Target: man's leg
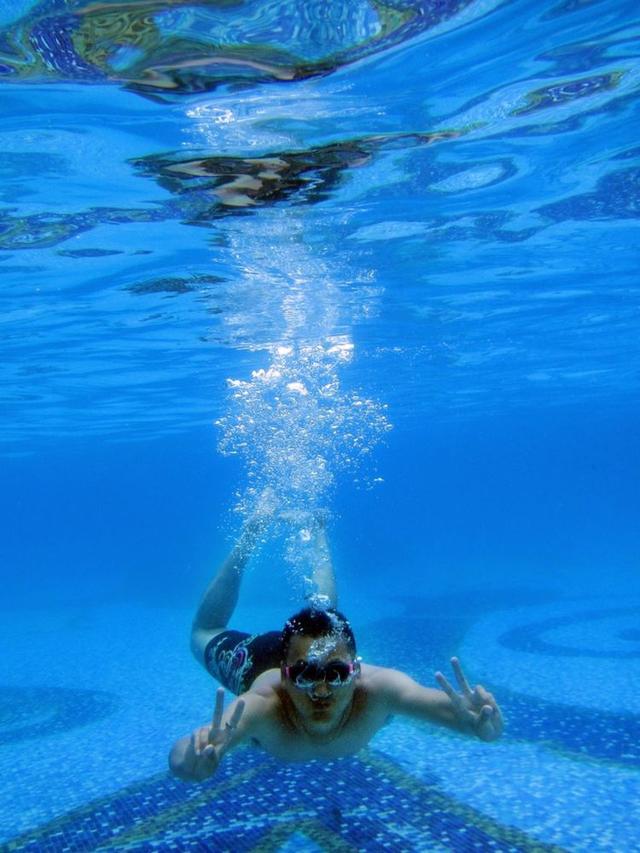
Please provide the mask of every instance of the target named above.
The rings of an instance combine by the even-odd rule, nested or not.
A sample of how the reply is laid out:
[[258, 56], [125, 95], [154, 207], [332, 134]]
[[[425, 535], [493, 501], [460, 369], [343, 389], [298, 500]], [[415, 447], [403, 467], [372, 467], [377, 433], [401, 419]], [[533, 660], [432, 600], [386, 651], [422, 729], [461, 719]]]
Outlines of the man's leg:
[[318, 513], [314, 520], [314, 539], [312, 557], [313, 566], [312, 575], [313, 591], [308, 597], [312, 604], [316, 604], [324, 608], [337, 608], [337, 593], [334, 570], [327, 535], [324, 514]]
[[[305, 597], [310, 605], [322, 609], [337, 607], [337, 594], [335, 578], [326, 529], [326, 511], [318, 510], [313, 513], [297, 510], [285, 510], [280, 513], [280, 518], [293, 526], [295, 532], [289, 538], [289, 546], [295, 558], [299, 558], [298, 571], [305, 574], [304, 579], [307, 590]], [[310, 577], [306, 575], [310, 570]]]
[[205, 591], [193, 621], [191, 636], [191, 650], [198, 661], [205, 666], [205, 651], [210, 640], [226, 628], [237, 604], [244, 569], [254, 550], [263, 523], [261, 519], [254, 518], [247, 523], [235, 547], [220, 568]]

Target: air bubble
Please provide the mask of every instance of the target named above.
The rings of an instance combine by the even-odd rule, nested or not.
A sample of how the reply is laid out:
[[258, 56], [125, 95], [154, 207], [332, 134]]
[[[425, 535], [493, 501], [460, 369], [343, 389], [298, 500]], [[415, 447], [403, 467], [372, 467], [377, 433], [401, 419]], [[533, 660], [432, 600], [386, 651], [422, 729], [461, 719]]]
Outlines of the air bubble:
[[382, 405], [353, 391], [346, 391], [341, 388], [339, 372], [354, 353], [353, 343], [342, 338], [338, 341], [333, 338], [325, 342], [273, 347], [269, 367], [252, 371], [250, 380], [227, 379], [230, 390], [229, 413], [215, 422], [220, 430], [219, 448], [222, 454], [244, 456], [248, 484], [236, 508], [244, 515], [252, 512], [254, 497], [267, 487], [273, 492], [280, 507], [308, 511], [326, 504], [338, 470], [356, 472], [357, 467], [379, 442], [390, 427]]

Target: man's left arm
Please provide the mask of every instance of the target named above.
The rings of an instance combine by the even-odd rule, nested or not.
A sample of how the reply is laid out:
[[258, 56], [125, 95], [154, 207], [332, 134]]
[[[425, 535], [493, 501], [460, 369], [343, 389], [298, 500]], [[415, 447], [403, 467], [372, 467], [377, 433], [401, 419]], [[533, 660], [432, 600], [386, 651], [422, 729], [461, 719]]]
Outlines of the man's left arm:
[[397, 671], [387, 670], [385, 679], [390, 713], [401, 714], [451, 728], [465, 734], [475, 736], [487, 742], [499, 738], [503, 730], [503, 718], [499, 707], [492, 694], [480, 685], [470, 688], [457, 657], [451, 658], [451, 662], [460, 690], [456, 691], [442, 673], [436, 672], [436, 679], [443, 689], [439, 690], [422, 686], [405, 674]]

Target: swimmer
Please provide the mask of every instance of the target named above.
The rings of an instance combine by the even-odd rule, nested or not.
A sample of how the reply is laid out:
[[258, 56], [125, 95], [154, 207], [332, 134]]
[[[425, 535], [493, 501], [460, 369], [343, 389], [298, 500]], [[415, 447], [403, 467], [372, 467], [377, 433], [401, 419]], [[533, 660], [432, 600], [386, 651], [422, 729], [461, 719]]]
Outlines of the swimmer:
[[[243, 744], [252, 744], [285, 761], [329, 760], [350, 755], [364, 747], [382, 726], [397, 714], [451, 729], [489, 742], [501, 737], [503, 718], [494, 697], [480, 685], [471, 688], [457, 658], [450, 659], [459, 690], [440, 672], [434, 674], [441, 690], [423, 686], [401, 671], [363, 663], [357, 653], [355, 638], [349, 622], [338, 610], [335, 582], [324, 522], [320, 515], [310, 519], [314, 558], [313, 579], [316, 591], [308, 606], [288, 619], [283, 630], [251, 635], [226, 628], [237, 603], [243, 571], [274, 509], [266, 502], [246, 524], [237, 543], [206, 590], [194, 620], [191, 639], [192, 653], [223, 687], [218, 688], [212, 721], [174, 743], [168, 761], [172, 773], [183, 780], [199, 782], [211, 776], [226, 753]], [[224, 687], [237, 696], [224, 710]]]

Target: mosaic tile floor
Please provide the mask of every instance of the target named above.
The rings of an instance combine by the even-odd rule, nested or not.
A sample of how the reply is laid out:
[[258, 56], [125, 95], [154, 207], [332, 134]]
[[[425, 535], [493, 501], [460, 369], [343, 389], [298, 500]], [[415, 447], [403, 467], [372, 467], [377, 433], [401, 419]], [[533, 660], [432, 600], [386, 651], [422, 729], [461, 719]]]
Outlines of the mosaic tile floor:
[[309, 844], [321, 850], [351, 851], [360, 849], [401, 851], [436, 850], [554, 851], [560, 848], [539, 843], [513, 827], [502, 826], [441, 792], [436, 781], [417, 780], [383, 755], [368, 750], [360, 757], [331, 763], [287, 766], [253, 753], [237, 753], [225, 765], [216, 779], [201, 786], [188, 786], [170, 779], [166, 774], [155, 776], [10, 841], [8, 851], [73, 850], [146, 850], [151, 846], [167, 850], [275, 851], [294, 841], [299, 851]]
[[[0, 668], [0, 846], [2, 851], [167, 850], [260, 851], [441, 851], [504, 850], [632, 851], [640, 848], [640, 701], [633, 685], [640, 682], [640, 604], [626, 599], [560, 600], [541, 594], [505, 594], [369, 603], [354, 621], [365, 658], [382, 664], [399, 665], [427, 684], [452, 653], [459, 653], [472, 679], [484, 681], [500, 699], [509, 726], [504, 739], [491, 745], [396, 719], [358, 756], [329, 764], [283, 765], [254, 750], [240, 751], [227, 758], [216, 777], [202, 786], [184, 785], [165, 773], [168, 744], [207, 718], [213, 682], [190, 661], [184, 640], [191, 613], [128, 607], [105, 607], [87, 613], [42, 614], [36, 631], [24, 632], [25, 614], [11, 614], [0, 624], [0, 642], [8, 649]], [[251, 618], [259, 631], [276, 623], [273, 612], [238, 612], [240, 628]]]

